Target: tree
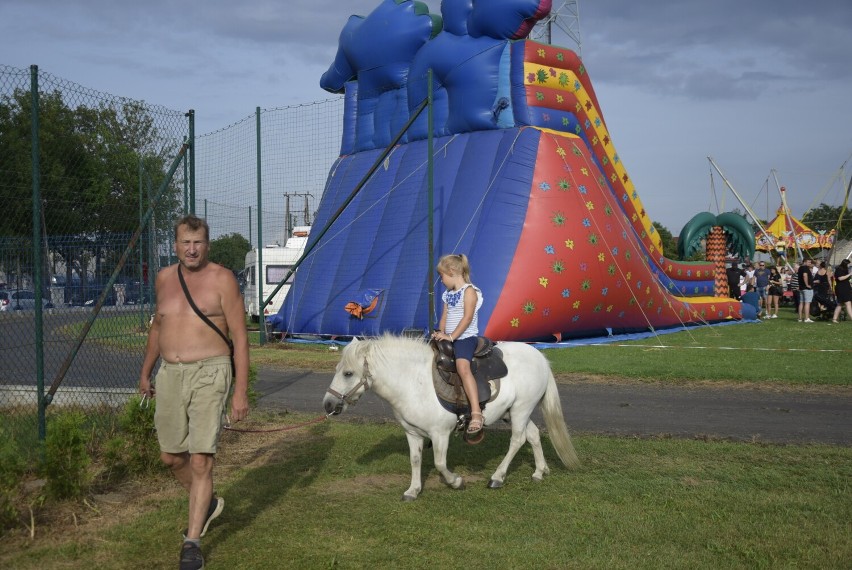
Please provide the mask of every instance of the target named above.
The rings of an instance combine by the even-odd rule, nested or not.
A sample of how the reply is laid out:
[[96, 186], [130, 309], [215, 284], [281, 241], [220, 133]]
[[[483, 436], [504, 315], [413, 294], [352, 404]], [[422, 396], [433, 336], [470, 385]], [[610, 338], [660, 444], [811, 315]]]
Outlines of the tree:
[[[169, 157], [174, 155], [180, 142], [160, 135], [150, 111], [143, 103], [121, 99], [94, 99], [89, 106], [82, 104], [72, 105], [68, 100], [80, 94], [75, 92], [66, 94], [56, 90], [39, 94], [39, 157], [43, 231], [47, 247], [62, 258], [65, 263], [67, 284], [71, 282], [71, 269], [76, 263], [85, 282], [86, 259], [93, 257], [100, 273], [100, 262], [104, 254], [101, 244], [118, 233], [129, 235], [139, 223], [140, 180], [143, 184], [142, 204], [147, 205], [165, 178]], [[4, 204], [4, 213], [0, 220], [0, 236], [32, 241], [32, 104], [29, 89], [16, 89], [13, 93], [0, 95], [0, 199]], [[171, 183], [157, 205], [154, 216], [159, 220], [172, 220], [180, 209], [182, 192], [176, 183]]]
[[224, 235], [210, 242], [210, 249], [209, 256], [210, 260], [234, 271], [240, 271], [245, 268], [245, 259], [246, 255], [251, 249], [251, 245], [245, 237], [238, 233]]
[[676, 259], [677, 255], [677, 245], [671, 232], [664, 226], [660, 223], [655, 221], [653, 224], [661, 240], [663, 248], [663, 256], [669, 259]]
[[678, 249], [681, 259], [686, 259], [695, 253], [700, 247], [702, 240], [706, 239], [706, 259], [714, 264], [714, 297], [729, 297], [726, 273], [725, 260], [728, 250], [741, 257], [750, 257], [754, 255], [755, 247], [755, 238], [754, 229], [745, 218], [732, 212], [722, 213], [717, 216], [709, 212], [701, 212], [693, 217], [682, 229], [678, 243]]
[[[843, 240], [852, 239], [852, 211], [847, 208], [844, 212], [841, 220], [841, 214], [842, 206], [832, 206], [822, 203], [817, 207], [812, 209], [805, 213], [801, 221], [810, 228], [816, 231], [823, 231], [827, 233], [831, 230], [837, 228], [838, 230], [836, 240]], [[840, 227], [836, 228], [840, 220]]]

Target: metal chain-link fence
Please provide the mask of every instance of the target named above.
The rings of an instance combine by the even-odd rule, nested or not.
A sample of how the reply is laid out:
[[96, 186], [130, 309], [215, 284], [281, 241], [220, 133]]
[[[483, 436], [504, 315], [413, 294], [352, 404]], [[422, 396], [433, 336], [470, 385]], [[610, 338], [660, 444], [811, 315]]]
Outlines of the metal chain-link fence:
[[[306, 105], [261, 111], [239, 123], [196, 138], [193, 157], [189, 114], [96, 91], [43, 72], [0, 65], [0, 406], [0, 435], [17, 439], [20, 449], [37, 449], [36, 440], [44, 435], [45, 417], [55, 409], [70, 407], [84, 409], [92, 424], [110, 430], [118, 409], [136, 389], [153, 303], [153, 283], [158, 269], [173, 262], [173, 222], [187, 210], [209, 219], [213, 243], [237, 237], [243, 250], [226, 265], [238, 273], [248, 250], [261, 244], [284, 243], [293, 227], [312, 223], [331, 163], [338, 156], [343, 102], [337, 99]], [[190, 178], [192, 159], [196, 160], [195, 181]]]
[[[0, 289], [0, 402], [2, 435], [18, 439], [20, 450], [36, 450], [35, 439], [44, 436], [44, 416], [56, 407], [83, 408], [94, 425], [110, 426], [117, 406], [135, 392], [151, 306], [151, 281], [163, 259], [163, 238], [169, 234], [172, 220], [183, 209], [183, 171], [167, 182], [167, 172], [181, 148], [188, 131], [185, 113], [98, 92], [33, 68], [23, 70], [0, 65]], [[159, 187], [165, 189], [133, 248], [128, 248]], [[101, 294], [104, 305], [85, 336], [84, 329]], [[55, 391], [51, 406], [39, 395]]]
[[[245, 238], [252, 248], [273, 244], [284, 245], [294, 227], [312, 225], [331, 165], [339, 155], [343, 115], [343, 99], [336, 98], [307, 104], [271, 109], [258, 109], [255, 114], [225, 128], [197, 137], [195, 143], [196, 155], [195, 212], [207, 219], [211, 229], [211, 240], [235, 234]], [[237, 272], [243, 268], [229, 267]]]
[[[229, 127], [195, 138], [196, 157], [195, 212], [207, 219], [211, 230], [211, 259], [237, 272], [245, 301], [245, 307], [252, 321], [261, 323], [261, 314], [270, 315], [279, 310], [287, 291], [281, 288], [281, 281], [302, 253], [305, 237], [290, 240], [294, 233], [304, 237], [316, 220], [316, 213], [331, 167], [339, 154], [343, 119], [343, 98], [338, 98], [308, 104], [267, 110], [256, 109], [255, 114]], [[259, 342], [266, 342], [265, 328], [259, 327]]]

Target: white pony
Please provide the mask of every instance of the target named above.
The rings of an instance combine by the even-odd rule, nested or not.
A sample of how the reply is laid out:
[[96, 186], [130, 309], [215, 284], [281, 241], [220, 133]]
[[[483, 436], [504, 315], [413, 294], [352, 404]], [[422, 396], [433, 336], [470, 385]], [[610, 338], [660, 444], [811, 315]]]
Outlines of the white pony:
[[[324, 409], [330, 414], [339, 414], [355, 403], [369, 388], [389, 403], [396, 418], [404, 428], [410, 449], [411, 484], [402, 497], [406, 501], [415, 500], [422, 490], [421, 464], [425, 438], [432, 441], [435, 467], [441, 474], [446, 484], [455, 489], [464, 488], [464, 479], [447, 468], [446, 459], [450, 435], [457, 423], [457, 415], [446, 410], [439, 402], [432, 381], [433, 352], [424, 340], [390, 336], [385, 336], [374, 340], [353, 341], [344, 349], [331, 384], [323, 399]], [[502, 379], [497, 398], [488, 403], [484, 412], [485, 424], [490, 425], [504, 418], [511, 418], [511, 435], [509, 451], [492, 476], [488, 485], [491, 489], [502, 487], [510, 462], [526, 440], [532, 446], [535, 464], [533, 480], [540, 482], [549, 471], [542, 449], [539, 430], [530, 418], [536, 405], [540, 403], [551, 441], [562, 463], [569, 468], [576, 466], [579, 462], [564, 420], [556, 384], [548, 362], [538, 350], [524, 343], [500, 342], [500, 346], [509, 374]]]

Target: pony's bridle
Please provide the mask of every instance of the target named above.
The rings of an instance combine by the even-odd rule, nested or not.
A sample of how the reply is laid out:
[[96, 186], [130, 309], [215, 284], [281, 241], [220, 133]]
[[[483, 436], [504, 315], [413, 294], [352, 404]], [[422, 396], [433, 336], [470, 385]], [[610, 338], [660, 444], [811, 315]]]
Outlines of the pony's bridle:
[[372, 377], [369, 372], [369, 367], [365, 358], [362, 376], [359, 382], [354, 385], [351, 389], [344, 394], [338, 392], [329, 387], [326, 393], [338, 398], [341, 402], [335, 409], [331, 415], [339, 414], [342, 410], [343, 402], [351, 406], [355, 404], [357, 400], [352, 398], [361, 387], [364, 387], [365, 391], [370, 389], [370, 384]]

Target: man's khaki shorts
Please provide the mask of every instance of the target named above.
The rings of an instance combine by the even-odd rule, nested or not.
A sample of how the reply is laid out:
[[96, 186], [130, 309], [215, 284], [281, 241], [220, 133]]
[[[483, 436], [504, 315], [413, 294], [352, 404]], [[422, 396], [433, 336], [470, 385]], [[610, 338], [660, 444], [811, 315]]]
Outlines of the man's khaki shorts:
[[172, 363], [163, 360], [155, 379], [156, 399], [155, 422], [161, 451], [169, 453], [196, 453], [215, 454], [221, 431], [232, 378], [230, 356], [217, 356], [190, 363]]

